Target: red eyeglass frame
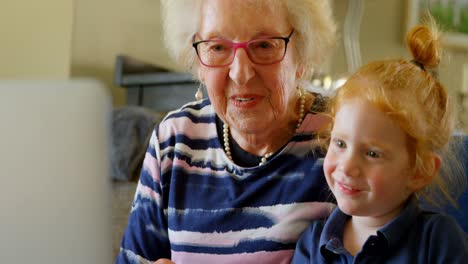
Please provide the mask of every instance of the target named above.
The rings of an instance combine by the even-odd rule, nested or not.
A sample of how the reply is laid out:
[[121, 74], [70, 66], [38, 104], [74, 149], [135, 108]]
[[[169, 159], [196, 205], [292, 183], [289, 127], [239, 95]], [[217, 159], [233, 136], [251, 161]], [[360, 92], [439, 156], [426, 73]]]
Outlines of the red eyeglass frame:
[[[226, 64], [213, 66], [205, 64], [201, 59], [198, 50], [198, 45], [202, 43], [214, 41], [212, 40], [202, 40], [197, 42], [193, 42], [192, 45], [196, 52], [199, 61], [203, 66], [214, 68], [225, 67], [233, 63], [236, 53], [237, 49], [241, 48], [244, 49], [247, 55], [252, 62], [259, 65], [270, 65], [275, 64], [280, 62], [284, 59], [290, 39], [294, 32], [294, 28], [287, 37], [273, 37], [254, 39], [246, 42], [242, 42], [238, 43], [226, 40], [216, 40], [219, 41], [229, 43], [234, 49], [232, 60]], [[265, 40], [268, 39], [280, 39], [285, 41], [285, 47], [283, 55], [281, 58], [275, 61], [267, 63], [258, 63], [253, 60], [248, 49], [248, 45], [253, 42], [261, 40]], [[195, 39], [196, 35], [192, 38]]]

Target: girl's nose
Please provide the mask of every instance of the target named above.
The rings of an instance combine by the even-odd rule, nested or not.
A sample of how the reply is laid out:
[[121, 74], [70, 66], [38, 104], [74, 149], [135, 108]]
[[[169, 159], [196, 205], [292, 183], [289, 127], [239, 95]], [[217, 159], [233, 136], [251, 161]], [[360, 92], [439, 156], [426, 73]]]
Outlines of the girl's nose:
[[355, 177], [359, 176], [360, 170], [360, 165], [359, 158], [353, 153], [345, 153], [347, 154], [343, 156], [340, 161], [340, 168], [343, 173], [349, 177]]

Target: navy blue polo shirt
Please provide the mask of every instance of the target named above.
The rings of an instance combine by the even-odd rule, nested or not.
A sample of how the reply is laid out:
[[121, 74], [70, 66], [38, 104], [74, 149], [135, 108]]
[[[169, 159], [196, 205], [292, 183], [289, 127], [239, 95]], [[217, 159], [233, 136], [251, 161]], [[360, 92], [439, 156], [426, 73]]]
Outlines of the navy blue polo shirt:
[[377, 231], [376, 235], [370, 236], [356, 256], [352, 256], [343, 246], [343, 236], [345, 223], [350, 217], [337, 208], [333, 211], [328, 220], [316, 221], [303, 233], [297, 244], [292, 263], [468, 263], [468, 237], [451, 216], [421, 210], [415, 197], [410, 199], [406, 206], [398, 216]]

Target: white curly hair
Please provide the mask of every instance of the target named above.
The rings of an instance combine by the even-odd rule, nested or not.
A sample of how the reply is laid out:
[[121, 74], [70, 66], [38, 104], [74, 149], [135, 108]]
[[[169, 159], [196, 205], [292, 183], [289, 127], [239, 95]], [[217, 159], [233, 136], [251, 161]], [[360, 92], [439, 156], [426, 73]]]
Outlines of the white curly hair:
[[[273, 1], [277, 4], [280, 1], [287, 10], [289, 22], [295, 31], [295, 37], [297, 40], [296, 50], [297, 56], [300, 60], [299, 63], [305, 69], [305, 73], [301, 78], [305, 80], [311, 77], [314, 68], [321, 64], [329, 54], [336, 42], [336, 26], [333, 17], [329, 0], [248, 0], [253, 2], [264, 1]], [[192, 69], [193, 74], [196, 66], [195, 62], [196, 56], [192, 46], [193, 37], [199, 30], [201, 7], [204, 0], [160, 0], [162, 11], [165, 44], [175, 61], [188, 69]]]

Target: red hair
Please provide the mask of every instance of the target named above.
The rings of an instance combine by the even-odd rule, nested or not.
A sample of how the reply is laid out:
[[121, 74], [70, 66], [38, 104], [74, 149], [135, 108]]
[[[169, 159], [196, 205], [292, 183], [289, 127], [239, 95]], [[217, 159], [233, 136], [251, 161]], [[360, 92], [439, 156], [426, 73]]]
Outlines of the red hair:
[[[414, 171], [428, 175], [433, 173], [435, 169], [434, 164], [429, 158], [435, 153], [446, 159], [454, 155], [448, 149], [454, 127], [454, 117], [450, 99], [445, 88], [437, 79], [432, 71], [439, 64], [441, 52], [437, 31], [426, 26], [420, 25], [413, 28], [407, 35], [407, 45], [413, 57], [411, 61], [399, 59], [372, 62], [362, 67], [348, 79], [344, 86], [339, 89], [330, 104], [330, 113], [334, 117], [342, 104], [351, 99], [362, 99], [374, 104], [396, 122], [407, 135], [409, 150]], [[455, 205], [457, 192], [453, 192], [453, 188], [463, 188], [465, 180], [461, 164], [452, 157], [450, 162], [442, 167], [458, 171], [455, 175], [447, 175], [441, 176], [437, 173], [431, 184], [418, 191], [416, 195], [437, 206], [442, 205], [444, 201], [448, 201]]]

